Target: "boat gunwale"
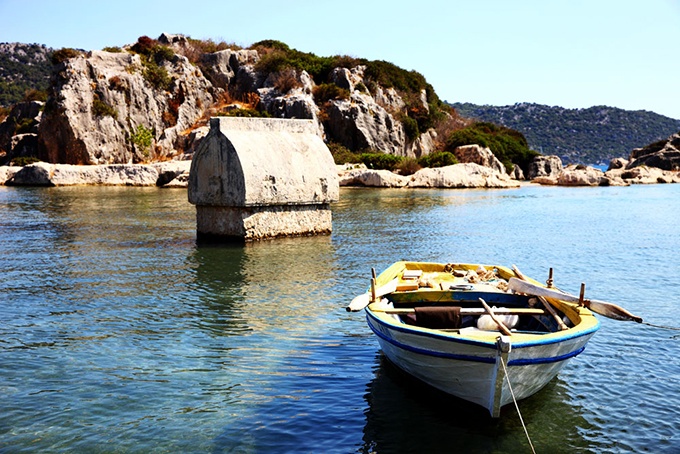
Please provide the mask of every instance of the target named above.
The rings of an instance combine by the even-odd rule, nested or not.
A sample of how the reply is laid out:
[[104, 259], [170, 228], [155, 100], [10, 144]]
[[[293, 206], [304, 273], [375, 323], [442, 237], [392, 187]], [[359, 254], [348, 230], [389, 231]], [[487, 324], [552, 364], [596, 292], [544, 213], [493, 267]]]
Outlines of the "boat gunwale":
[[[375, 328], [367, 317], [368, 325], [375, 335], [398, 348], [422, 355], [462, 361], [466, 361], [490, 364], [495, 364], [496, 360], [496, 356], [482, 356], [464, 355], [427, 349], [413, 346], [389, 337]], [[581, 347], [564, 354], [552, 357], [532, 358], [518, 358], [508, 361], [508, 366], [524, 366], [553, 363], [565, 361], [578, 355], [585, 350], [586, 345], [582, 345]], [[435, 333], [426, 333], [416, 332], [412, 330], [402, 330], [411, 334], [425, 334], [425, 337], [432, 337], [448, 341], [452, 340], [458, 343], [478, 346], [488, 348], [490, 352], [497, 352], [497, 347], [495, 342], [483, 342], [469, 341], [466, 339], [457, 339], [446, 336], [428, 336]], [[565, 340], [569, 340], [587, 335], [592, 335], [594, 331], [570, 338]], [[522, 348], [512, 344], [512, 348]], [[381, 320], [373, 318], [380, 324]], [[530, 347], [535, 347], [539, 345], [530, 345]], [[548, 345], [552, 343], [541, 344]]]
[[[491, 340], [473, 339], [460, 333], [449, 333], [439, 330], [409, 325], [401, 326], [389, 320], [385, 320], [366, 307], [367, 321], [369, 316], [381, 324], [391, 329], [404, 333], [414, 334], [426, 337], [458, 343], [496, 349], [496, 339]], [[543, 334], [525, 334], [528, 336], [536, 336], [536, 340], [530, 340], [520, 341], [512, 344], [513, 349], [518, 348], [527, 348], [558, 343], [593, 334], [599, 329], [600, 323], [594, 316], [591, 316], [594, 323], [588, 323], [583, 320], [578, 325], [567, 330]], [[591, 326], [581, 326], [585, 324]]]

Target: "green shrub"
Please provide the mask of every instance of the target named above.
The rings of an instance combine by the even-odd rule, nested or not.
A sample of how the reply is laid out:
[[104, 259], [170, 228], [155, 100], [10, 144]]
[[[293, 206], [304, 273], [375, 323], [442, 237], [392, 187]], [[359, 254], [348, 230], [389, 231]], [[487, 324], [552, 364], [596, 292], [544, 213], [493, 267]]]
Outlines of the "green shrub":
[[382, 169], [394, 171], [403, 159], [403, 157], [379, 152], [365, 152], [360, 154], [360, 159], [362, 163], [366, 165], [367, 168], [372, 169]]
[[69, 48], [63, 48], [56, 51], [52, 54], [51, 60], [54, 65], [57, 65], [71, 58], [77, 57], [77, 56], [81, 55], [81, 52], [75, 49]]
[[101, 100], [98, 95], [95, 94], [93, 100], [92, 111], [95, 116], [99, 117], [110, 116], [117, 120], [117, 111], [110, 105], [104, 101]]
[[349, 99], [350, 95], [349, 91], [347, 89], [341, 88], [335, 84], [331, 83], [324, 83], [313, 88], [313, 93], [314, 99], [317, 104], [323, 104], [330, 100]]
[[144, 63], [143, 78], [156, 89], [169, 90], [172, 80], [164, 67], [160, 66], [153, 61]]
[[21, 167], [35, 163], [40, 161], [38, 158], [30, 156], [24, 156], [20, 157], [12, 158], [11, 165], [17, 166], [21, 166]]
[[284, 94], [295, 88], [301, 87], [302, 83], [298, 80], [296, 71], [292, 69], [287, 69], [280, 72], [276, 73], [272, 75], [272, 84], [277, 91]]
[[160, 45], [157, 40], [152, 39], [147, 36], [141, 36], [138, 40], [130, 49], [141, 56], [142, 63], [144, 67], [143, 76], [146, 81], [156, 89], [169, 90], [172, 81], [166, 69], [161, 65], [165, 61], [171, 61], [175, 58], [175, 54], [173, 50], [166, 46]]
[[150, 149], [154, 139], [154, 133], [152, 129], [147, 128], [143, 125], [139, 125], [134, 133], [131, 134], [130, 139], [133, 144], [140, 149], [145, 157], [149, 157]]
[[335, 164], [358, 163], [362, 162], [359, 154], [353, 152], [344, 146], [340, 144], [333, 142], [329, 142], [327, 145], [333, 157]]
[[355, 89], [360, 92], [369, 94], [369, 91], [365, 84], [362, 82], [360, 82], [355, 85]]
[[407, 157], [402, 159], [400, 163], [397, 165], [396, 169], [400, 175], [411, 175], [413, 174], [422, 168], [418, 161], [415, 158]]
[[46, 102], [48, 96], [47, 91], [43, 90], [34, 89], [30, 89], [25, 92], [22, 102], [39, 101]]
[[237, 50], [241, 48], [241, 47], [233, 43], [229, 44], [223, 41], [217, 42], [211, 39], [205, 39], [201, 40], [188, 37], [187, 40], [190, 44], [203, 53], [212, 53], [228, 49]]
[[21, 134], [30, 133], [32, 129], [36, 122], [31, 118], [24, 118], [17, 123], [16, 126], [14, 134]]
[[355, 67], [358, 61], [345, 56], [327, 57], [320, 57], [312, 53], [306, 53], [291, 48], [284, 43], [274, 40], [265, 40], [254, 44], [249, 48], [258, 50], [261, 56], [255, 66], [255, 70], [261, 73], [273, 73], [282, 71], [286, 69], [294, 69], [298, 71], [306, 71], [314, 80], [318, 85], [327, 82], [328, 76], [334, 67], [340, 66], [347, 67], [351, 63]]
[[115, 46], [111, 46], [113, 47], [104, 47], [102, 50], [106, 52], [116, 53], [120, 53], [124, 51], [119, 47]]
[[239, 108], [235, 109], [232, 109], [220, 112], [217, 116], [237, 117], [250, 118], [269, 118], [272, 116], [267, 112], [249, 108]]
[[448, 166], [453, 165], [458, 163], [458, 161], [453, 153], [446, 151], [442, 151], [436, 152], [423, 156], [418, 159], [418, 163], [423, 167], [431, 168]]
[[477, 122], [465, 128], [454, 132], [446, 139], [446, 150], [452, 151], [459, 146], [474, 144], [489, 148], [493, 153], [503, 164], [508, 172], [512, 171], [514, 164], [519, 165], [522, 169], [526, 171], [530, 162], [539, 154], [529, 148], [526, 139], [520, 132], [506, 127], [485, 122]]
[[372, 80], [377, 83], [386, 88], [394, 88], [398, 90], [410, 93], [419, 93], [422, 89], [427, 87], [427, 83], [423, 75], [415, 71], [407, 71], [389, 62], [380, 60], [372, 61], [365, 61], [361, 62], [366, 66], [365, 77]]
[[410, 117], [404, 114], [401, 118], [402, 125], [403, 125], [406, 136], [411, 142], [420, 136], [420, 131], [418, 123], [415, 119]]

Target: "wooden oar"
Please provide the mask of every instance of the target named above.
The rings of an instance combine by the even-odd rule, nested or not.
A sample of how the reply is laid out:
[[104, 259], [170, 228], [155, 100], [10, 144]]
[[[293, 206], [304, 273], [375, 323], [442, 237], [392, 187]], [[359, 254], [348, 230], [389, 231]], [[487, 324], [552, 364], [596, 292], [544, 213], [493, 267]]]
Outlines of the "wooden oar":
[[376, 288], [372, 285], [371, 291], [362, 294], [355, 297], [345, 309], [349, 312], [359, 311], [363, 309], [370, 303], [392, 292], [396, 291], [398, 281], [398, 277], [388, 283], [380, 287]]
[[602, 301], [585, 299], [582, 300], [578, 297], [559, 291], [535, 285], [525, 281], [515, 278], [510, 278], [508, 282], [509, 288], [514, 291], [536, 296], [542, 296], [546, 298], [569, 302], [578, 304], [582, 301], [583, 305], [596, 313], [616, 320], [641, 322], [644, 320], [640, 317], [632, 314], [625, 309], [614, 304]]
[[482, 304], [488, 314], [491, 318], [497, 325], [502, 333], [506, 335], [511, 336], [512, 334], [510, 330], [501, 320], [497, 318], [495, 314], [493, 309], [481, 298], [479, 298], [480, 303]]
[[[547, 315], [546, 311], [542, 309], [526, 308], [497, 308], [493, 310], [495, 315]], [[380, 312], [390, 314], [410, 314], [415, 313], [415, 308], [389, 308], [385, 307], [381, 308], [369, 307], [370, 310], [374, 312]], [[486, 309], [480, 308], [460, 308], [460, 315], [471, 315], [473, 316], [486, 314], [487, 313]], [[442, 308], [447, 306], [438, 306]]]
[[[541, 302], [551, 314], [561, 330], [567, 330], [568, 328], [561, 318], [557, 314], [550, 303], [545, 297], [541, 296], [537, 296]], [[527, 281], [526, 276], [519, 270], [517, 266], [513, 265], [512, 264], [512, 268], [516, 275], [523, 281]], [[552, 272], [549, 280], [552, 281]]]

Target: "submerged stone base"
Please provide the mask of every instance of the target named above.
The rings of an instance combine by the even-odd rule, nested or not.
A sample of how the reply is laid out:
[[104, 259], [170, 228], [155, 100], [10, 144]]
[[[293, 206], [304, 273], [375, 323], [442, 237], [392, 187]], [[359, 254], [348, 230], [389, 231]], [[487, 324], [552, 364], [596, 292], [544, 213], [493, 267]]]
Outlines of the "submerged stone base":
[[332, 230], [332, 214], [328, 203], [317, 205], [258, 206], [248, 207], [197, 206], [197, 235], [199, 240], [214, 241], [234, 241], [238, 242], [260, 240], [284, 236], [303, 236], [325, 234], [330, 234]]

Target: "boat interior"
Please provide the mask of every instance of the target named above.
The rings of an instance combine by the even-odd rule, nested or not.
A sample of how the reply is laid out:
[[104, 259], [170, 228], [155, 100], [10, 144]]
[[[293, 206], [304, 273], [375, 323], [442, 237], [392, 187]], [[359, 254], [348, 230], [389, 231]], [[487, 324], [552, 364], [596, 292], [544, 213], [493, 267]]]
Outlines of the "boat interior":
[[449, 264], [443, 267], [437, 264], [417, 264], [410, 267], [405, 263], [404, 268], [391, 275], [393, 279], [398, 279], [396, 290], [384, 296], [381, 306], [393, 308], [392, 315], [398, 321], [405, 324], [446, 331], [469, 331], [473, 330], [498, 331], [499, 327], [483, 306], [482, 299], [492, 310], [496, 318], [501, 320], [512, 333], [541, 334], [553, 333], [575, 326], [579, 320], [578, 312], [568, 305], [559, 305], [548, 310], [542, 301], [535, 297], [507, 292], [507, 279], [516, 275], [508, 268], [473, 265]]

